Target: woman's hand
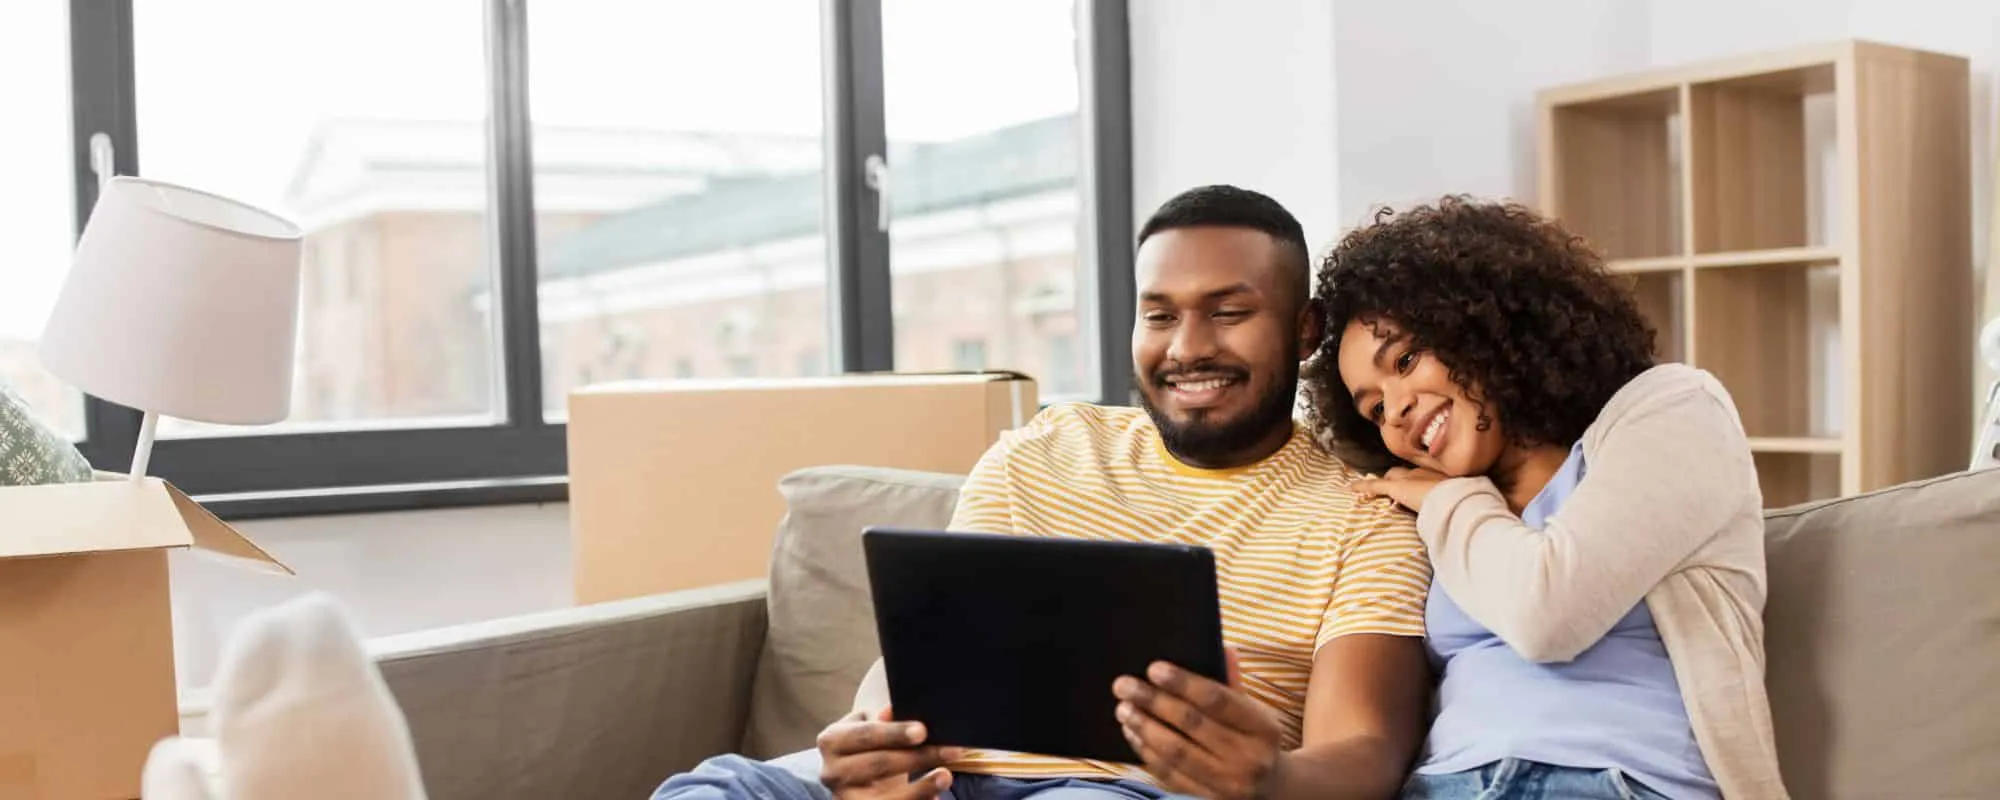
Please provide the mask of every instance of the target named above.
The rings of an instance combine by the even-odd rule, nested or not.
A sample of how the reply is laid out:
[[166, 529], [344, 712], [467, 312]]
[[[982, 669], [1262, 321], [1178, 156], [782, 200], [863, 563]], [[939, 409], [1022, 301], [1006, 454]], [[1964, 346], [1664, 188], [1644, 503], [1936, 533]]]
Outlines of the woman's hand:
[[1440, 473], [1424, 468], [1395, 467], [1387, 470], [1381, 478], [1366, 479], [1353, 483], [1353, 489], [1364, 497], [1388, 497], [1400, 505], [1414, 512], [1420, 512], [1424, 501], [1432, 490], [1448, 477]]

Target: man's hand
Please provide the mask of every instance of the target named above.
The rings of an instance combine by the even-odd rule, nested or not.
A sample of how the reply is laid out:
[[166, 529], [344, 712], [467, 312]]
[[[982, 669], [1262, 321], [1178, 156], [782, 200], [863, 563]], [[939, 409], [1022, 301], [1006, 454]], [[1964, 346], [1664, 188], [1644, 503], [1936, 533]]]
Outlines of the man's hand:
[[1425, 499], [1438, 484], [1447, 479], [1446, 475], [1424, 468], [1395, 467], [1387, 470], [1381, 478], [1356, 481], [1353, 485], [1354, 491], [1364, 496], [1385, 496], [1413, 512], [1420, 512]]
[[[1115, 711], [1127, 738], [1150, 772], [1170, 791], [1221, 800], [1251, 800], [1268, 797], [1282, 770], [1282, 726], [1267, 707], [1235, 688], [1217, 683], [1164, 662], [1150, 666], [1147, 681], [1125, 675], [1114, 682], [1113, 693], [1122, 701]], [[1228, 667], [1231, 684], [1239, 684], [1235, 652], [1229, 650]]]
[[[821, 781], [840, 800], [928, 800], [936, 797], [950, 787], [953, 776], [941, 766], [961, 756], [960, 748], [924, 745], [927, 731], [920, 722], [893, 722], [890, 708], [885, 707], [873, 714], [858, 710], [828, 727], [818, 736], [817, 745], [822, 758]], [[916, 781], [909, 776], [925, 771]]]

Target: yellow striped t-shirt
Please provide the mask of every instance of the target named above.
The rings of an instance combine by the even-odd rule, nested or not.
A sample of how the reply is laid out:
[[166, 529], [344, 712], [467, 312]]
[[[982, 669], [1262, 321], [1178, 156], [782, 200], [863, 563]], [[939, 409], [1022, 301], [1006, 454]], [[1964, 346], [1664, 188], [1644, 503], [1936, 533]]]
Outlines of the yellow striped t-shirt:
[[[961, 493], [950, 528], [970, 532], [1194, 544], [1213, 549], [1225, 642], [1238, 650], [1244, 688], [1251, 696], [1277, 710], [1285, 726], [1285, 749], [1299, 746], [1311, 663], [1320, 646], [1342, 635], [1366, 632], [1421, 637], [1431, 569], [1411, 517], [1385, 501], [1359, 502], [1348, 486], [1362, 475], [1325, 452], [1300, 428], [1280, 451], [1256, 464], [1225, 470], [1196, 469], [1168, 454], [1151, 419], [1141, 409], [1068, 404], [1052, 406], [1018, 430], [1006, 432], [971, 471]], [[1151, 778], [1135, 766], [975, 749], [949, 767], [955, 771], [1016, 777]]]

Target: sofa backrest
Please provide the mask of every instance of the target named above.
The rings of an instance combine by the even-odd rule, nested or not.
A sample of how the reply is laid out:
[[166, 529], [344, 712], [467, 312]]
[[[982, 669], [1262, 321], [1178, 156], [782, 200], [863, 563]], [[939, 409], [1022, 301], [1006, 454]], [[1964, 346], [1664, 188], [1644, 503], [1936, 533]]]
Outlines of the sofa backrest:
[[940, 530], [949, 524], [963, 476], [856, 466], [829, 466], [796, 470], [778, 484], [787, 509], [774, 538], [769, 577], [769, 625], [752, 690], [749, 722], [742, 752], [755, 758], [768, 758], [812, 747], [819, 732], [829, 723], [850, 711], [856, 686], [879, 653], [867, 578], [860, 545], [862, 529], [876, 525]]
[[692, 768], [703, 758], [733, 749], [741, 739], [757, 652], [765, 627], [765, 588], [758, 580], [463, 624], [369, 640], [370, 651], [407, 722], [429, 800], [492, 800], [496, 798], [644, 798], [667, 776]]
[[[2000, 779], [2000, 667], [2000, 496], [2000, 468], [1903, 485], [1868, 494], [1767, 512], [1767, 677], [1784, 775], [1794, 798], [1988, 797]], [[945, 527], [962, 477], [884, 469], [829, 467], [800, 470], [780, 485], [790, 509], [776, 539], [771, 574], [769, 635], [756, 680], [746, 752], [765, 757], [810, 747], [819, 729], [848, 711], [855, 686], [878, 654], [859, 536], [865, 526]]]
[[2000, 470], [1985, 470], [1897, 486], [1879, 492], [1767, 512], [1769, 599], [1766, 610], [1767, 676], [1783, 772], [1792, 796], [1804, 798], [1990, 798], [2000, 785], [2000, 557]]

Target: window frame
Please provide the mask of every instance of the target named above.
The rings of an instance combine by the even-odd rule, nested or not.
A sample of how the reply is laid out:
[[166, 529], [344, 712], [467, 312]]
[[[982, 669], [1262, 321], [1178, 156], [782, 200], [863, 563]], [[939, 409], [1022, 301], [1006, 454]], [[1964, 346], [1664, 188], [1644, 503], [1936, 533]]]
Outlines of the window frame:
[[[527, 0], [485, 0], [489, 119], [487, 233], [500, 313], [495, 315], [503, 403], [495, 423], [473, 426], [380, 425], [326, 430], [160, 439], [154, 445], [151, 473], [172, 482], [227, 520], [567, 500], [566, 424], [544, 419], [528, 66]], [[880, 0], [822, 0], [829, 306], [829, 369], [837, 374], [894, 370], [888, 234], [875, 226], [879, 195], [866, 184], [864, 164], [871, 155], [886, 157]], [[1129, 333], [1133, 312], [1130, 81], [1127, 0], [1076, 0], [1082, 140], [1078, 189], [1082, 202], [1078, 304], [1080, 349], [1096, 353], [1101, 402], [1132, 404]], [[98, 187], [90, 156], [93, 133], [110, 137], [115, 174], [139, 174], [132, 0], [69, 0], [72, 125], [77, 234], [96, 200]], [[128, 471], [142, 413], [87, 395], [82, 451], [98, 470]]]

